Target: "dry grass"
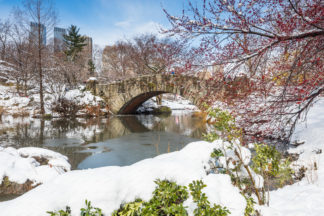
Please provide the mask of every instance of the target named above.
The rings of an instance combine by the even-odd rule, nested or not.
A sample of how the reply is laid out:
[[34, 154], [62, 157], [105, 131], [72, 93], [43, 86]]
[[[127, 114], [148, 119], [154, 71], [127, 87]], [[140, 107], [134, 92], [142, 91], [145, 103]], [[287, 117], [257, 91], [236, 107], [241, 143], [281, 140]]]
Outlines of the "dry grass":
[[12, 114], [13, 118], [24, 117], [29, 117], [30, 115], [30, 113], [22, 109], [21, 109], [16, 112]]
[[199, 118], [203, 120], [199, 122], [205, 123], [209, 123], [208, 114], [206, 112], [202, 111], [197, 111], [192, 114], [192, 117], [197, 118]]
[[5, 112], [4, 107], [0, 106], [0, 121], [1, 119], [1, 118], [4, 113]]
[[202, 111], [195, 111], [192, 115], [192, 117], [194, 117], [206, 119], [207, 115], [207, 113]]
[[86, 115], [90, 117], [94, 116], [97, 117], [102, 116], [103, 114], [103, 112], [101, 110], [99, 105], [97, 106], [92, 106], [88, 105], [86, 106], [85, 107]]

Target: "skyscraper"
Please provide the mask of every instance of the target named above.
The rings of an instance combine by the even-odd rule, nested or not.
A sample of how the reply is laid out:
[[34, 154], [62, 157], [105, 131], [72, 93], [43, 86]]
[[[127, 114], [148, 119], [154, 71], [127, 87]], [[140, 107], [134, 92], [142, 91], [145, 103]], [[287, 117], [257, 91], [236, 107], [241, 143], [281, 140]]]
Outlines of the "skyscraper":
[[88, 59], [89, 60], [91, 59], [92, 60], [93, 49], [92, 38], [87, 36], [84, 36], [86, 39], [84, 43], [87, 45], [83, 47], [83, 51], [85, 55]]
[[67, 34], [66, 33], [66, 29], [57, 27], [54, 27], [54, 52], [59, 52], [63, 50], [64, 46], [64, 39], [63, 35]]
[[[38, 44], [38, 39], [41, 41], [44, 46], [46, 46], [46, 27], [42, 24], [37, 23], [33, 22], [31, 22], [30, 25], [30, 38], [33, 42], [37, 42]], [[41, 35], [40, 33], [40, 38], [38, 38], [38, 30], [40, 27], [40, 29]]]
[[89, 78], [89, 66], [88, 64], [91, 59], [92, 62], [92, 55], [93, 49], [92, 38], [87, 36], [83, 36], [85, 39], [84, 44], [86, 44], [83, 48], [81, 53], [80, 53], [84, 60], [84, 66], [82, 71], [81, 72], [82, 75], [81, 75], [83, 79], [85, 79]]

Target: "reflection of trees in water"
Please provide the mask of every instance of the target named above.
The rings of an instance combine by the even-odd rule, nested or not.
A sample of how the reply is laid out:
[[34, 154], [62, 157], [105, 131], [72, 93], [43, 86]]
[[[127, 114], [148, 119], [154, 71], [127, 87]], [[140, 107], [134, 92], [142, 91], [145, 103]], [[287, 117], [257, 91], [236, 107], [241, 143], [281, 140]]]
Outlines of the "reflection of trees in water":
[[[88, 144], [116, 138], [132, 133], [136, 133], [147, 132], [151, 130], [158, 131], [164, 131], [177, 133], [187, 135], [194, 138], [201, 138], [201, 134], [206, 131], [205, 123], [200, 118], [196, 118], [186, 115], [180, 115], [178, 116], [171, 116], [165, 117], [161, 116], [157, 117], [151, 116], [147, 116], [144, 118], [140, 118], [133, 116], [112, 117], [105, 119], [98, 118], [73, 120], [65, 119], [61, 119], [46, 121], [34, 119], [27, 123], [15, 123], [10, 129], [6, 129], [7, 134], [3, 135], [1, 140], [7, 144], [15, 147], [34, 146], [43, 146], [45, 139], [78, 138], [83, 140]], [[150, 126], [148, 126], [148, 118], [149, 122]]]
[[13, 125], [11, 129], [7, 131], [7, 136], [4, 141], [3, 141], [6, 146], [9, 145], [14, 147], [18, 147], [35, 146], [35, 147], [40, 146], [40, 142], [41, 144], [43, 139], [42, 137], [44, 137], [44, 128], [45, 128], [44, 124], [40, 124], [35, 127], [32, 122], [28, 123], [17, 123]]
[[193, 117], [190, 115], [180, 115], [176, 116], [160, 117], [160, 120], [154, 124], [153, 130], [157, 131], [161, 131], [172, 132], [184, 135], [190, 136], [190, 137], [199, 139], [201, 138], [203, 133], [206, 133], [207, 127], [206, 129], [206, 124], [202, 119], [197, 117]]
[[38, 119], [34, 119], [27, 123], [16, 123], [12, 125], [11, 130], [8, 131], [8, 136], [6, 142], [10, 145], [16, 147], [20, 147], [33, 146], [38, 147], [43, 145], [45, 139], [57, 138], [61, 138], [65, 137], [65, 134], [70, 131], [77, 128], [80, 124], [78, 122], [74, 121], [60, 120], [46, 121]]
[[[124, 136], [133, 133], [140, 133], [147, 132], [151, 130], [156, 131], [163, 131], [182, 134], [195, 138], [201, 138], [201, 134], [206, 131], [206, 127], [202, 120], [198, 118], [194, 118], [188, 115], [181, 115], [179, 116], [158, 117], [150, 116], [141, 117], [135, 116], [131, 116], [111, 117], [106, 119], [98, 118], [69, 120], [71, 119], [55, 119], [50, 121], [46, 121], [38, 119], [33, 119], [29, 122], [23, 121], [13, 123], [11, 127], [6, 129], [6, 133], [0, 134], [0, 145], [11, 146], [18, 148], [31, 146], [36, 147], [44, 147], [61, 153], [68, 156], [73, 168], [76, 168], [78, 163], [91, 153], [80, 153], [80, 151], [87, 149], [87, 144], [100, 142]], [[158, 150], [159, 138], [153, 141], [157, 148], [157, 154], [159, 154]], [[74, 140], [79, 140], [76, 144]]]

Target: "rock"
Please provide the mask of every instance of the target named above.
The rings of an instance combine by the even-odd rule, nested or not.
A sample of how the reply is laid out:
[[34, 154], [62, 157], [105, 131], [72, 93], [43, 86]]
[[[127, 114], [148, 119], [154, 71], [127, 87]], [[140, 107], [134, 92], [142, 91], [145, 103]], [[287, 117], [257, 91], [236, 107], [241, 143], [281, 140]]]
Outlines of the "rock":
[[170, 108], [166, 106], [160, 106], [156, 108], [154, 110], [153, 108], [152, 114], [157, 115], [170, 115], [172, 112], [171, 108]]
[[21, 184], [19, 184], [15, 182], [11, 182], [7, 176], [5, 176], [2, 180], [2, 182], [0, 186], [0, 195], [20, 195], [40, 185], [40, 182], [39, 184], [35, 184], [31, 181], [28, 179], [25, 183]]

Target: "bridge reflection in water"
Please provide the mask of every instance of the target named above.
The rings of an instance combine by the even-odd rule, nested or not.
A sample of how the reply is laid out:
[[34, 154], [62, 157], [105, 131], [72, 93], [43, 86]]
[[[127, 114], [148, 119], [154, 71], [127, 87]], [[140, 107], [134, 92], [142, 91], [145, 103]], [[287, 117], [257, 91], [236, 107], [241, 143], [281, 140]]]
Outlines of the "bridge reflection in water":
[[68, 156], [73, 169], [81, 169], [99, 167], [109, 165], [129, 165], [143, 159], [151, 157], [167, 152], [179, 150], [188, 143], [195, 140], [201, 139], [202, 133], [206, 133], [206, 126], [201, 119], [191, 116], [191, 114], [183, 114], [164, 117], [160, 117], [148, 115], [120, 116], [111, 117], [106, 119], [80, 119], [72, 121], [64, 119], [60, 120], [44, 121], [36, 119], [25, 121], [17, 119], [13, 120], [5, 117], [0, 125], [0, 146], [10, 146], [18, 148], [30, 146], [48, 148]]

